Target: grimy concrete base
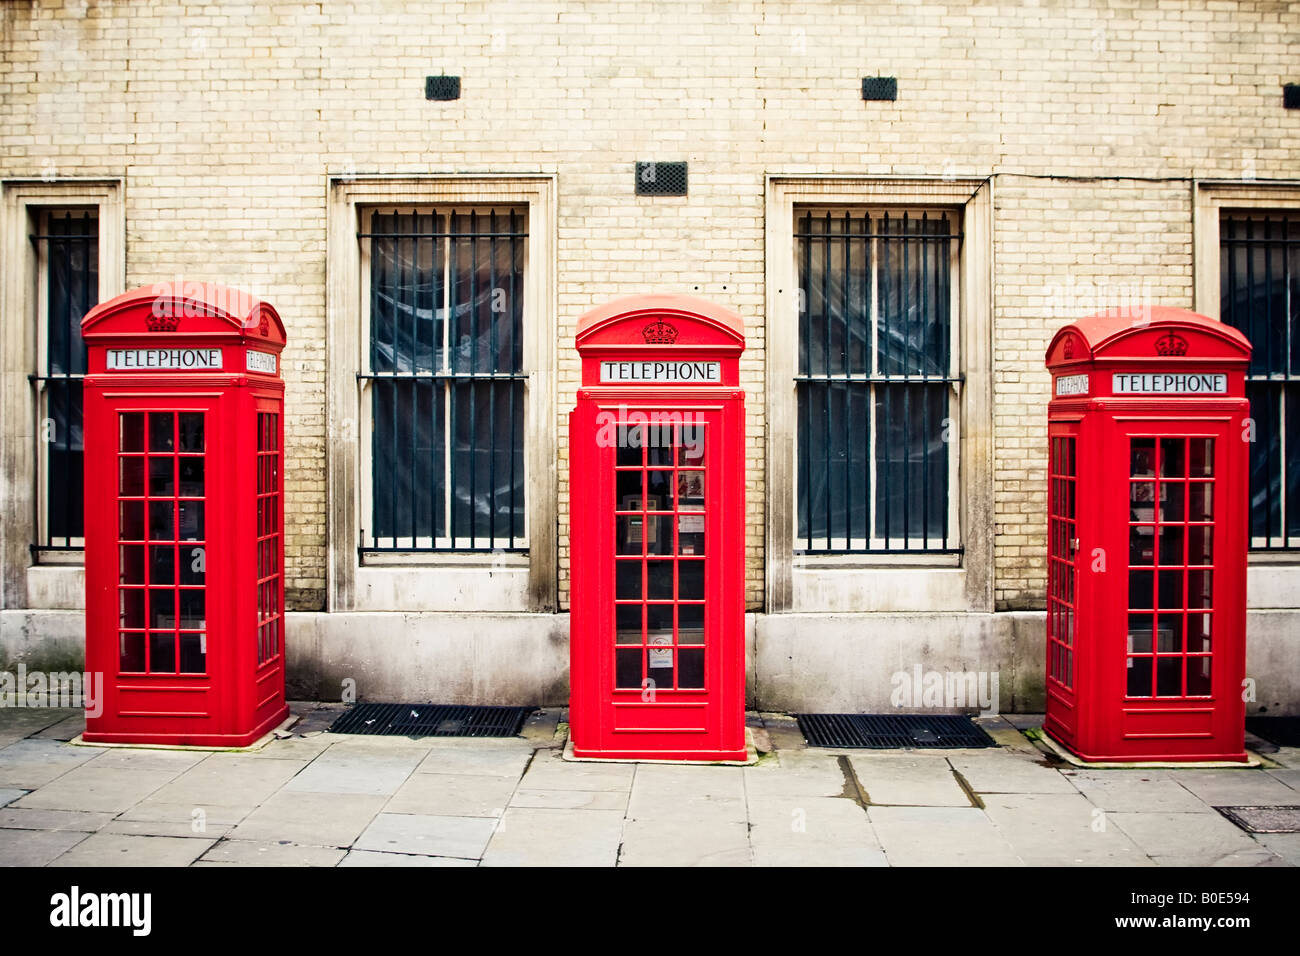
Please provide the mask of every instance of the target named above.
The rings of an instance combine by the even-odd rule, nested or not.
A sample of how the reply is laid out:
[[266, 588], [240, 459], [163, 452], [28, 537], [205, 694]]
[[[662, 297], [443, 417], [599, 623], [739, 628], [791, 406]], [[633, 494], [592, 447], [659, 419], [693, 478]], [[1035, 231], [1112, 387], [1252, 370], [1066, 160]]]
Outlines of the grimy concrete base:
[[746, 760], [721, 760], [659, 759], [631, 758], [580, 757], [575, 754], [573, 741], [571, 735], [566, 735], [566, 740], [561, 757], [566, 761], [581, 763], [610, 764], [614, 763], [674, 765], [729, 766], [751, 766], [758, 762], [759, 756], [750, 728], [745, 728]]
[[1105, 761], [1087, 761], [1074, 754], [1061, 744], [1053, 739], [1046, 731], [1042, 731], [1038, 740], [1054, 754], [1073, 766], [1089, 769], [1250, 769], [1261, 767], [1264, 762], [1256, 755], [1247, 750], [1247, 760], [1243, 762], [1225, 761], [1141, 761], [1127, 762]]
[[[894, 701], [900, 675], [972, 676], [985, 682], [997, 676], [999, 713], [1041, 713], [1044, 706], [1044, 613], [1027, 611], [987, 613], [747, 613], [746, 618], [747, 708], [772, 712], [886, 712], [935, 708]], [[436, 701], [449, 704], [565, 706], [568, 701], [568, 614], [485, 612], [290, 612], [287, 616], [286, 647], [290, 698], [322, 700]], [[1300, 715], [1300, 656], [1294, 653], [1294, 635], [1300, 632], [1300, 610], [1250, 609], [1247, 616], [1247, 675], [1255, 681], [1247, 714]], [[0, 670], [24, 663], [29, 671], [67, 672], [84, 666], [84, 623], [80, 610], [0, 610]], [[948, 711], [972, 711], [968, 703]]]
[[248, 745], [241, 747], [200, 746], [167, 744], [106, 742], [93, 742], [84, 740], [81, 733], [67, 741], [70, 745], [91, 748], [137, 750], [162, 750], [177, 751], [245, 753], [259, 751], [298, 721], [299, 715], [290, 713], [281, 723]]

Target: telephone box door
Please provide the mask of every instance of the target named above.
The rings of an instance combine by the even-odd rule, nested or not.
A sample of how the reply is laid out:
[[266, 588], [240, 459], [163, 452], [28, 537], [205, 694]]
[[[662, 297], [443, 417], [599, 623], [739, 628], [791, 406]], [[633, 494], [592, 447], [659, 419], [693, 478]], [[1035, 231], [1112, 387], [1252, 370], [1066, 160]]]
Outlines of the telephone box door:
[[1114, 632], [1125, 635], [1125, 649], [1105, 658], [1113, 663], [1105, 684], [1113, 688], [1114, 699], [1123, 699], [1121, 735], [1126, 739], [1154, 736], [1187, 740], [1231, 737], [1245, 719], [1235, 675], [1244, 670], [1244, 661], [1227, 661], [1226, 653], [1244, 657], [1244, 615], [1228, 597], [1244, 589], [1238, 552], [1244, 553], [1244, 513], [1226, 488], [1241, 487], [1246, 476], [1225, 473], [1237, 460], [1226, 453], [1232, 432], [1228, 421], [1130, 420], [1116, 422], [1118, 444], [1125, 454], [1115, 456], [1115, 467], [1124, 471], [1114, 486], [1125, 490], [1124, 512], [1107, 516], [1115, 525], [1108, 531], [1127, 552], [1127, 617]]
[[1076, 677], [1079, 667], [1085, 664], [1080, 646], [1079, 596], [1080, 580], [1079, 563], [1078, 490], [1078, 421], [1049, 423], [1049, 532], [1047, 622], [1047, 693], [1049, 698], [1048, 719], [1073, 737], [1077, 726]]

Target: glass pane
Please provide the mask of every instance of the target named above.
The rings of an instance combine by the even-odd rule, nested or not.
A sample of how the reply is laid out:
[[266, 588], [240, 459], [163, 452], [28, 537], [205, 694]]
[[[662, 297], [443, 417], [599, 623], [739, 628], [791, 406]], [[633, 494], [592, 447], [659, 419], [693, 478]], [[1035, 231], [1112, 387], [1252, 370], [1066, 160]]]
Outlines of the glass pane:
[[193, 453], [205, 451], [204, 420], [204, 414], [197, 413], [179, 413], [179, 424], [180, 451]]
[[1176, 614], [1159, 614], [1157, 618], [1156, 649], [1159, 653], [1178, 653], [1183, 651], [1183, 616]]
[[1190, 438], [1189, 443], [1189, 463], [1188, 474], [1194, 478], [1203, 477], [1208, 478], [1214, 476], [1214, 438]]
[[1132, 570], [1129, 573], [1129, 607], [1136, 609], [1154, 609], [1154, 576], [1152, 571]]
[[120, 626], [124, 628], [135, 629], [143, 629], [145, 625], [145, 597], [143, 589], [119, 589], [119, 606]]
[[647, 633], [658, 631], [671, 633], [673, 626], [673, 605], [666, 603], [646, 604]]
[[203, 457], [181, 457], [179, 461], [179, 495], [187, 497], [204, 497], [204, 470], [205, 466]]
[[644, 473], [639, 470], [633, 471], [616, 471], [616, 510], [639, 510], [641, 497], [643, 492], [642, 483]]
[[[878, 274], [879, 292], [877, 342], [879, 369], [883, 374], [920, 374], [943, 375], [948, 373], [949, 279], [948, 245], [945, 239], [918, 241], [923, 236], [943, 237], [949, 231], [946, 219], [926, 214], [920, 216], [905, 214], [882, 217], [879, 227], [884, 236], [878, 242], [880, 260]], [[832, 269], [839, 265], [832, 254], [830, 260]]]
[[1187, 473], [1186, 452], [1186, 441], [1182, 438], [1160, 438], [1160, 457], [1161, 461], [1160, 472], [1161, 476], [1174, 478], [1185, 477]]
[[181, 615], [180, 628], [200, 630], [205, 628], [205, 589], [181, 589], [180, 594]]
[[153, 540], [174, 540], [174, 504], [170, 501], [150, 501], [149, 506], [149, 538]]
[[119, 461], [119, 495], [126, 497], [135, 497], [144, 495], [144, 457], [122, 457]]
[[[876, 386], [875, 420], [876, 430], [876, 453], [875, 536], [885, 539], [886, 548], [916, 541], [934, 547], [943, 546], [947, 525], [948, 487], [948, 389], [946, 385], [891, 385]], [[836, 481], [831, 481], [832, 512], [837, 496]], [[852, 495], [851, 486], [845, 494]]]
[[668, 555], [674, 552], [673, 530], [674, 519], [671, 514], [651, 514], [646, 516], [647, 540], [647, 552], [651, 554], [659, 554]]
[[1157, 658], [1156, 672], [1157, 680], [1156, 696], [1165, 697], [1183, 696], [1182, 680], [1183, 658], [1178, 656], [1166, 658]]
[[[672, 635], [670, 631], [650, 633], [647, 636], [647, 642], [650, 647], [646, 652], [647, 675], [655, 680], [657, 687], [673, 687], [673, 664]], [[661, 644], [663, 649], [653, 649]]]
[[122, 672], [145, 672], [145, 637], [143, 633], [122, 633], [120, 637], [120, 649], [119, 667]]
[[[1129, 563], [1135, 565], [1152, 565], [1154, 561], [1154, 540], [1155, 528], [1151, 525], [1131, 525], [1130, 530], [1130, 552]], [[1061, 533], [1065, 533], [1064, 528]]]
[[673, 563], [671, 560], [647, 561], [648, 577], [648, 597], [653, 600], [672, 600], [674, 596], [673, 591]]
[[1213, 494], [1214, 486], [1212, 482], [1192, 482], [1188, 489], [1188, 498], [1189, 502], [1188, 521], [1208, 521], [1213, 520]]
[[1185, 527], [1181, 525], [1164, 525], [1159, 528], [1159, 560], [1162, 565], [1168, 565], [1180, 566], [1184, 564], [1184, 549]]
[[683, 560], [678, 563], [679, 590], [678, 598], [682, 600], [704, 600], [704, 579], [705, 575], [704, 562], [695, 560]]
[[684, 470], [677, 473], [677, 493], [678, 509], [682, 511], [704, 511], [705, 499], [705, 475], [704, 471]]
[[[187, 547], [181, 550], [180, 559], [180, 584], [205, 584], [205, 564], [206, 558], [205, 549], [201, 547]], [[262, 571], [260, 577], [273, 572], [275, 568], [267, 568]], [[263, 547], [273, 545], [273, 542], [263, 542]]]
[[1132, 438], [1130, 446], [1130, 474], [1134, 477], [1155, 477], [1155, 438]]
[[157, 584], [169, 584], [175, 582], [175, 564], [176, 550], [174, 546], [168, 545], [157, 546], [151, 545], [149, 549], [150, 553], [150, 583]]
[[700, 467], [704, 464], [706, 428], [702, 423], [694, 425], [684, 425], [679, 429], [678, 438], [679, 445], [677, 462], [679, 466], [688, 467]]
[[1160, 609], [1180, 609], [1184, 607], [1183, 582], [1184, 571], [1179, 570], [1161, 570], [1158, 574], [1159, 589], [1158, 598]]
[[643, 426], [632, 426], [620, 425], [617, 430], [617, 436], [618, 444], [616, 452], [616, 466], [639, 466], [643, 464], [643, 447], [645, 442]]
[[180, 639], [180, 673], [203, 673], [206, 668], [206, 657], [205, 650], [206, 634], [181, 634]]
[[46, 317], [47, 367], [50, 374], [80, 374], [86, 371], [86, 348], [80, 333], [80, 320], [98, 300], [98, 221], [94, 212], [79, 211], [51, 212], [45, 215], [42, 230], [48, 238], [45, 243], [47, 269], [46, 284], [47, 313]]
[[149, 640], [150, 655], [149, 660], [149, 671], [155, 673], [176, 673], [176, 644], [175, 635], [170, 632], [160, 634], [151, 634]]
[[1162, 482], [1160, 487], [1161, 507], [1161, 514], [1160, 521], [1168, 523], [1184, 522], [1184, 510], [1186, 487], [1180, 482]]
[[186, 500], [179, 503], [180, 526], [179, 540], [202, 540], [205, 535], [204, 519], [205, 505], [203, 501]]
[[705, 686], [704, 679], [704, 649], [694, 649], [686, 648], [678, 651], [680, 666], [678, 677], [678, 686], [682, 688], [701, 688]]
[[169, 452], [174, 451], [174, 414], [155, 412], [149, 414], [149, 451], [154, 452]]
[[1188, 528], [1189, 550], [1188, 563], [1192, 565], [1209, 565], [1213, 563], [1212, 541], [1213, 537], [1213, 525], [1193, 525]]
[[[385, 380], [373, 382], [372, 493], [374, 536], [381, 546], [397, 546], [396, 539], [405, 539], [401, 544], [414, 547], [413, 538], [429, 539], [446, 533], [446, 409], [447, 393], [443, 386], [431, 381]], [[467, 537], [470, 529], [467, 519], [469, 475], [456, 475], [457, 484], [465, 494], [452, 502], [458, 517], [456, 536]], [[465, 445], [454, 467], [493, 466], [490, 454], [474, 456]], [[268, 473], [263, 480], [264, 486], [273, 487], [274, 476]], [[500, 533], [508, 534], [509, 524], [501, 524]], [[268, 456], [269, 468], [275, 468], [274, 456]]]
[[620, 604], [615, 606], [616, 628], [616, 644], [640, 644], [642, 639], [642, 604]]
[[637, 689], [641, 687], [642, 675], [642, 655], [639, 648], [634, 650], [619, 650], [615, 652], [616, 672], [616, 687], [622, 689]]
[[150, 588], [149, 593], [149, 627], [155, 629], [173, 629], [176, 625], [176, 611], [175, 592], [170, 588]]
[[1148, 614], [1130, 614], [1128, 620], [1128, 652], [1143, 654], [1152, 652], [1152, 617]]
[[679, 642], [689, 644], [705, 642], [704, 625], [704, 604], [680, 604], [678, 610]]
[[121, 583], [128, 584], [144, 584], [144, 547], [139, 545], [129, 545], [120, 547], [120, 556], [119, 575]]
[[643, 598], [642, 587], [642, 562], [638, 560], [622, 560], [616, 562], [616, 599], [621, 600], [639, 600]]
[[174, 479], [175, 459], [171, 457], [150, 457], [149, 462], [149, 496], [154, 497], [171, 497], [174, 493]]
[[120, 520], [119, 533], [122, 540], [144, 540], [144, 501], [124, 501], [119, 504], [120, 514]]
[[1192, 653], [1209, 653], [1211, 649], [1211, 614], [1190, 614], [1187, 620], [1187, 652]]
[[803, 382], [798, 384], [798, 468], [797, 475], [800, 548], [819, 550], [850, 547], [862, 548], [868, 536], [870, 492], [870, 388], [864, 383], [827, 383]]
[[1131, 697], [1152, 697], [1153, 657], [1128, 657], [1127, 668], [1127, 695]]
[[1187, 696], [1207, 696], [1212, 693], [1211, 670], [1213, 660], [1209, 657], [1188, 657], [1187, 662]]
[[124, 452], [144, 452], [144, 417], [142, 413], [120, 413], [120, 434], [119, 449]]
[[1212, 608], [1212, 570], [1189, 570], [1188, 575], [1188, 609]]

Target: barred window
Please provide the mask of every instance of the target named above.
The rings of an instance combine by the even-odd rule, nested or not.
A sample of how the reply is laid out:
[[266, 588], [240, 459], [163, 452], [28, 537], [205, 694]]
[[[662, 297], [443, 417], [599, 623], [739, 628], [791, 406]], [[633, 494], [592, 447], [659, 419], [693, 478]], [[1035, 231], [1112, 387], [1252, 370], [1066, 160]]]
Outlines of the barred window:
[[943, 210], [804, 209], [796, 210], [795, 252], [799, 289], [799, 349], [797, 371], [797, 507], [796, 550], [805, 553], [904, 552], [959, 553], [956, 498], [958, 365], [955, 347], [958, 214]]
[[1243, 332], [1254, 346], [1245, 384], [1256, 429], [1250, 453], [1250, 509], [1251, 547], [1258, 550], [1300, 549], [1300, 213], [1258, 210], [1222, 211], [1220, 223], [1221, 320]]
[[37, 369], [31, 380], [36, 391], [37, 541], [33, 543], [36, 552], [80, 550], [84, 545], [82, 381], [87, 370], [87, 355], [80, 328], [81, 318], [98, 302], [98, 218], [96, 209], [45, 210], [34, 218], [35, 231], [31, 237], [36, 255], [38, 344]]
[[362, 551], [481, 551], [526, 549], [523, 441], [525, 381], [522, 350], [522, 304], [527, 235], [526, 210], [517, 206], [449, 209], [378, 209], [363, 218], [363, 343], [362, 398], [370, 462], [363, 469]]

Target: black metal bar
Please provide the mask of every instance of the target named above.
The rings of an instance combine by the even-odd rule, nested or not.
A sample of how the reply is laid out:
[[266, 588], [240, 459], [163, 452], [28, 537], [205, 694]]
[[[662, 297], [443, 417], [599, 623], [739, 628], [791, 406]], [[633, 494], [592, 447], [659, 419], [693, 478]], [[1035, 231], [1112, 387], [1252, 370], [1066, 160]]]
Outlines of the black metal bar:
[[[362, 233], [356, 233], [358, 239], [380, 238], [385, 239], [406, 239], [413, 238], [436, 239], [446, 239], [465, 238], [466, 234], [462, 231], [453, 231], [435, 231]], [[527, 231], [521, 232], [488, 232], [474, 233], [479, 238], [527, 238]]]

